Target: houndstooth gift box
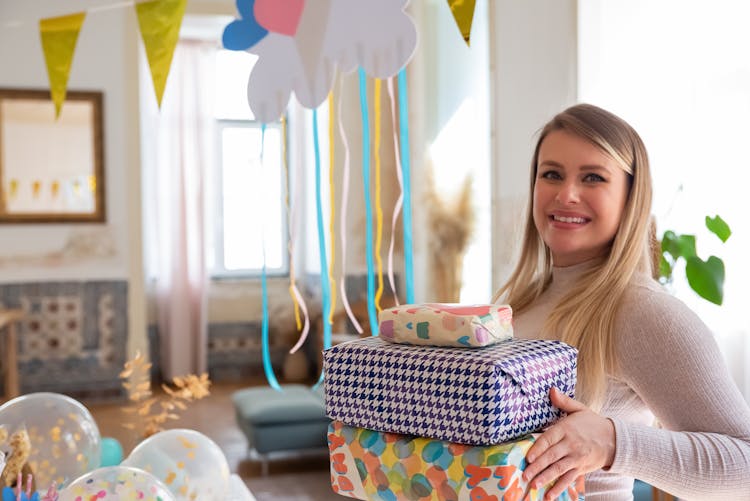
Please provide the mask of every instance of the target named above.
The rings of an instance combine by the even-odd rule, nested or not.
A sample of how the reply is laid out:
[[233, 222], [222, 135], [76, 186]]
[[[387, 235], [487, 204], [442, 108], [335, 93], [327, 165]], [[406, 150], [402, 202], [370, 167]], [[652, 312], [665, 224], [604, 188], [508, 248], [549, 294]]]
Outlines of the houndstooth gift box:
[[375, 337], [340, 344], [324, 352], [326, 410], [329, 417], [351, 426], [386, 432], [420, 436], [464, 444], [487, 445], [501, 443], [540, 429], [556, 420], [561, 411], [550, 404], [549, 391], [552, 386], [574, 397], [577, 349], [559, 341], [511, 339], [485, 348], [453, 348], [416, 346], [390, 343]]

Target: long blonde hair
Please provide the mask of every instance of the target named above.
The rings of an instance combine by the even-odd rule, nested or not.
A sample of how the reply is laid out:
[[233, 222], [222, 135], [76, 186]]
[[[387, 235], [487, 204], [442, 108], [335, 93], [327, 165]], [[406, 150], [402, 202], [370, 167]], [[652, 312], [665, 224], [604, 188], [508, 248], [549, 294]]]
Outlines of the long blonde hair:
[[556, 115], [540, 132], [531, 163], [530, 196], [520, 260], [510, 278], [496, 293], [495, 300], [502, 296], [519, 314], [544, 292], [552, 280], [552, 258], [549, 249], [540, 237], [533, 220], [533, 196], [540, 145], [551, 131], [563, 130], [586, 140], [617, 162], [628, 175], [628, 194], [621, 221], [608, 253], [593, 264], [553, 309], [544, 325], [544, 332], [555, 333], [557, 338], [579, 349], [577, 398], [596, 409], [601, 408], [606, 388], [606, 376], [617, 369], [613, 331], [618, 308], [627, 286], [636, 271], [652, 272], [648, 238], [652, 195], [652, 184], [647, 153], [642, 140], [633, 128], [618, 116], [592, 105], [580, 104], [571, 107]]

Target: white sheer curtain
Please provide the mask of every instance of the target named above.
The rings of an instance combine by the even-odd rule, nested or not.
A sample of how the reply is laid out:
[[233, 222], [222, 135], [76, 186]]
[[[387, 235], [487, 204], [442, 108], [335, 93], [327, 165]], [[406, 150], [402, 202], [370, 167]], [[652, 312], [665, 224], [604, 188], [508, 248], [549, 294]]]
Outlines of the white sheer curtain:
[[[159, 335], [160, 365], [164, 378], [205, 371], [207, 367], [207, 306], [208, 276], [206, 266], [206, 239], [208, 220], [205, 209], [207, 168], [214, 160], [213, 78], [216, 44], [201, 41], [181, 40], [175, 52], [160, 112], [154, 99], [143, 99], [142, 124], [145, 249], [147, 272], [155, 299], [155, 314]], [[142, 92], [153, 94], [150, 74], [144, 64], [141, 79]]]

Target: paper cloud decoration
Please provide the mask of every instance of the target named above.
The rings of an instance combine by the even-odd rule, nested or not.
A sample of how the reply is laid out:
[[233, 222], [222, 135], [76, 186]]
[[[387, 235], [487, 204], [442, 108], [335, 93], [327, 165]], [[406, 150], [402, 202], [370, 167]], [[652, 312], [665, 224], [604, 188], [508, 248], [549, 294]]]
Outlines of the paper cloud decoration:
[[227, 49], [244, 50], [259, 56], [248, 80], [248, 103], [257, 119], [266, 123], [278, 120], [282, 115], [293, 91], [302, 106], [312, 108], [319, 106], [326, 98], [333, 84], [336, 71], [347, 73], [361, 66], [368, 75], [377, 78], [387, 78], [394, 75], [407, 64], [416, 49], [417, 33], [413, 21], [404, 11], [407, 0], [239, 0], [237, 4], [242, 18], [229, 24], [224, 31], [224, 44]]

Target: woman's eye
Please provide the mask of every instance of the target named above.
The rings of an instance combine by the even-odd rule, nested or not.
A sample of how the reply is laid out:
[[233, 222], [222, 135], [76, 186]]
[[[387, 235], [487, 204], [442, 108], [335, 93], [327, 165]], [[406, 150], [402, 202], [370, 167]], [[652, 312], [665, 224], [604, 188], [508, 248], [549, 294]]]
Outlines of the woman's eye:
[[543, 171], [540, 177], [545, 179], [549, 179], [556, 180], [562, 179], [562, 177], [559, 172], [553, 170]]
[[606, 181], [601, 175], [593, 173], [589, 173], [584, 176], [583, 180], [586, 182], [602, 182]]

